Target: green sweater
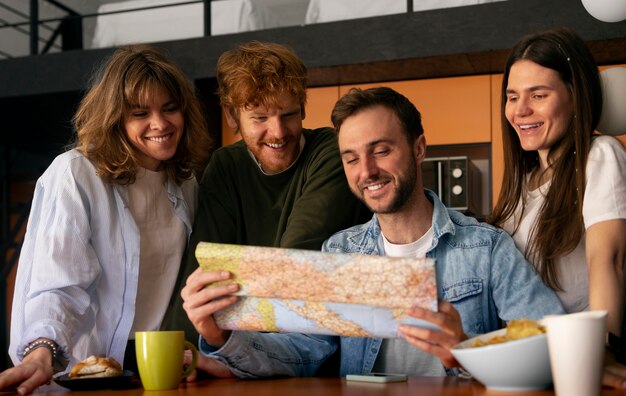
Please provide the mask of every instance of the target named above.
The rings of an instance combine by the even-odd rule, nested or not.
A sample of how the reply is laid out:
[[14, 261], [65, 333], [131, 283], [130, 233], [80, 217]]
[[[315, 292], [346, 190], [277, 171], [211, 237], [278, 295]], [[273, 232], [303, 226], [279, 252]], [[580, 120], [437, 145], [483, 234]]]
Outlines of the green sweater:
[[[243, 141], [218, 149], [213, 155], [201, 180], [198, 200], [199, 204], [189, 245], [179, 275], [179, 290], [184, 286], [187, 276], [197, 268], [198, 264], [194, 254], [197, 244], [202, 241], [248, 245], [320, 250], [324, 240], [336, 232], [367, 221], [372, 216], [350, 191], [346, 180], [337, 146], [336, 135], [330, 127], [314, 130], [302, 130], [306, 141], [301, 155], [290, 168], [276, 175], [264, 175], [249, 153]], [[178, 292], [164, 323], [165, 328], [185, 329], [188, 337], [197, 335], [182, 308], [182, 300]]]

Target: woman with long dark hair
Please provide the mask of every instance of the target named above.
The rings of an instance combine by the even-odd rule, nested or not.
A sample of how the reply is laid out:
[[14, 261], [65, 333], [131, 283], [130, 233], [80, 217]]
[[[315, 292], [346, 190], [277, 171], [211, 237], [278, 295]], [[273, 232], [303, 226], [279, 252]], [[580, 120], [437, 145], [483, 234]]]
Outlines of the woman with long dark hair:
[[507, 230], [513, 237], [517, 246], [534, 265], [546, 284], [556, 291], [567, 312], [575, 312], [590, 309], [608, 311], [608, 330], [614, 336], [621, 337], [624, 306], [624, 265], [626, 257], [626, 152], [618, 139], [595, 133], [602, 111], [602, 89], [596, 64], [584, 41], [569, 28], [555, 28], [550, 30], [524, 37], [514, 46], [506, 64], [502, 88], [502, 121], [505, 167], [502, 188], [490, 222]]

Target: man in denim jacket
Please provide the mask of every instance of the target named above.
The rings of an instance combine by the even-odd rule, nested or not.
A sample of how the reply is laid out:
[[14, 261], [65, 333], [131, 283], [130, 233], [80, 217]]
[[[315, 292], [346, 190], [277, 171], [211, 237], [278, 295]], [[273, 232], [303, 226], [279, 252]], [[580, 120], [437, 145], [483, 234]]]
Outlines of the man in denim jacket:
[[[224, 286], [214, 286], [204, 289], [202, 297], [188, 293], [201, 285], [188, 285], [182, 295], [188, 294], [190, 303], [203, 310], [206, 319], [201, 323], [194, 323], [203, 337], [201, 351], [225, 363], [235, 375], [242, 377], [281, 375], [300, 376], [313, 375], [324, 360], [340, 347], [340, 374], [364, 374], [372, 372], [391, 372], [412, 375], [445, 375], [458, 365], [449, 349], [467, 337], [499, 329], [502, 322], [523, 317], [537, 319], [547, 314], [562, 314], [563, 309], [556, 295], [545, 286], [505, 232], [454, 211], [446, 209], [437, 196], [422, 187], [421, 164], [425, 157], [426, 145], [419, 112], [404, 96], [386, 87], [364, 90], [354, 89], [340, 99], [333, 110], [332, 119], [338, 134], [340, 153], [350, 188], [376, 215], [367, 223], [336, 233], [324, 243], [322, 250], [328, 252], [354, 253], [406, 257], [427, 257], [436, 259], [439, 306], [437, 312], [415, 307], [408, 311], [410, 315], [437, 325], [441, 331], [406, 325], [399, 326], [399, 335], [403, 338], [385, 339], [310, 336], [298, 334], [265, 334], [249, 332], [227, 332], [215, 327], [211, 314], [235, 301], [232, 296], [221, 300], [212, 300], [231, 292]], [[220, 280], [222, 275], [206, 273], [202, 286]]]

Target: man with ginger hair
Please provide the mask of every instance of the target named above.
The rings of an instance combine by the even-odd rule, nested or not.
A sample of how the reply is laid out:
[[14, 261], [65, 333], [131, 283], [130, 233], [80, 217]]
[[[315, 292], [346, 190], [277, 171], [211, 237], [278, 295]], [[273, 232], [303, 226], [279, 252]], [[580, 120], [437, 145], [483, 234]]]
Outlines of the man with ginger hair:
[[[179, 290], [201, 271], [194, 254], [197, 244], [202, 241], [234, 244], [319, 250], [324, 240], [337, 231], [362, 222], [371, 214], [350, 192], [343, 170], [338, 150], [336, 134], [332, 128], [302, 129], [302, 121], [305, 117], [307, 70], [302, 60], [287, 47], [277, 44], [252, 41], [226, 52], [220, 56], [217, 66], [218, 92], [227, 124], [242, 136], [241, 141], [219, 149], [213, 154], [201, 180], [194, 227], [179, 279]], [[180, 296], [176, 296], [167, 319], [167, 328], [185, 329], [188, 338], [196, 336], [196, 331], [181, 308], [183, 303]], [[198, 319], [185, 307], [191, 321], [198, 325]], [[212, 317], [208, 317], [209, 324], [214, 326]], [[215, 300], [207, 305], [221, 303]]]

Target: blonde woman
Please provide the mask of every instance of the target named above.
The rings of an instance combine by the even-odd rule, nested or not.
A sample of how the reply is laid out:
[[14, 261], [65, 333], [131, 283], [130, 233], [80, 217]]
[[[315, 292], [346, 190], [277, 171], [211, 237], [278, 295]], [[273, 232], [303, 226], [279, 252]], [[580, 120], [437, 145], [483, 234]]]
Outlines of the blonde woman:
[[191, 84], [171, 61], [153, 48], [141, 45], [117, 49], [101, 71], [81, 102], [74, 119], [77, 139], [72, 149], [58, 156], [37, 182], [29, 221], [18, 267], [11, 325], [10, 355], [15, 366], [0, 374], [0, 388], [17, 387], [18, 393], [25, 394], [50, 381], [54, 373], [64, 371], [90, 355], [111, 356], [128, 367], [135, 359], [125, 359], [126, 351], [131, 352], [134, 330], [158, 330], [173, 291], [182, 256], [190, 234], [196, 203], [197, 184], [194, 173], [204, 168], [209, 152], [207, 126]]

